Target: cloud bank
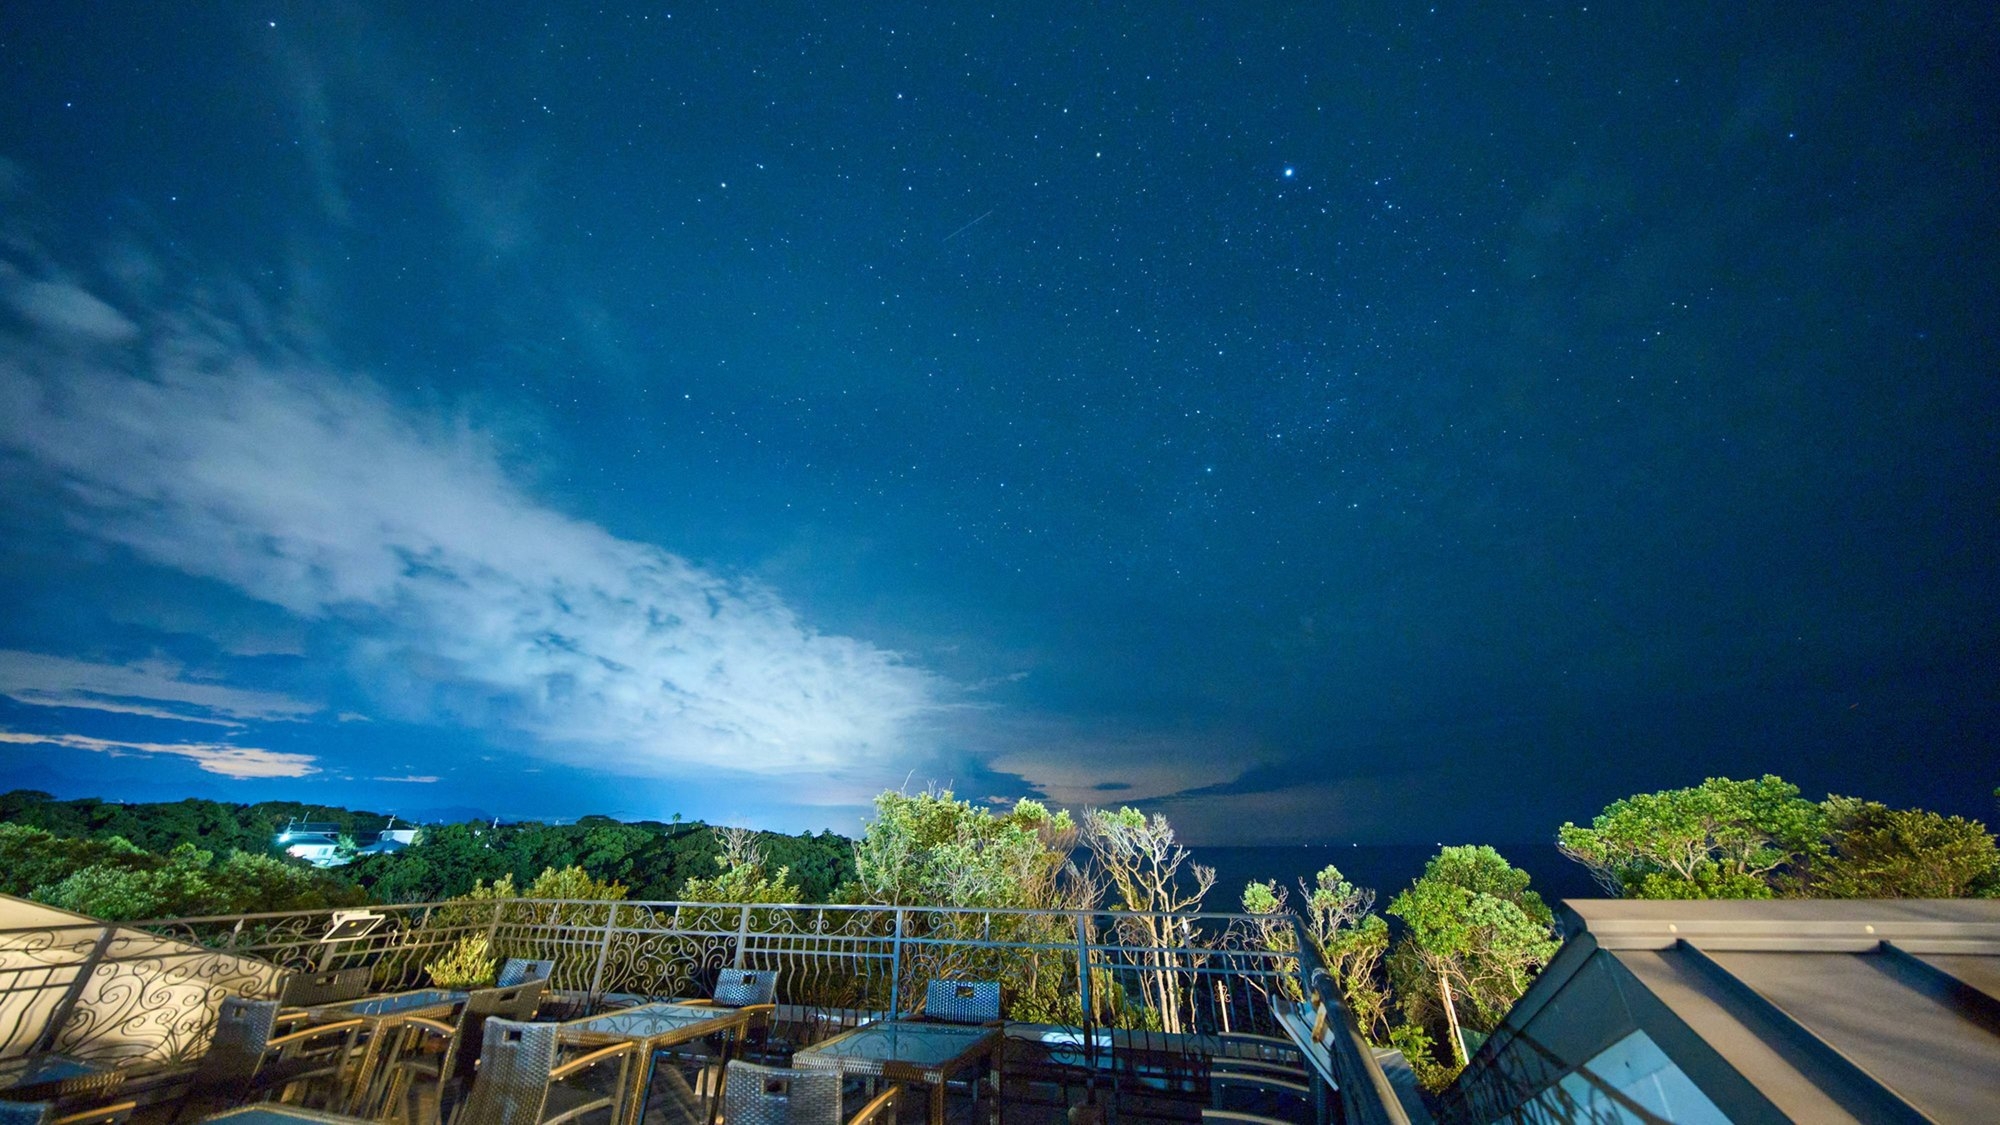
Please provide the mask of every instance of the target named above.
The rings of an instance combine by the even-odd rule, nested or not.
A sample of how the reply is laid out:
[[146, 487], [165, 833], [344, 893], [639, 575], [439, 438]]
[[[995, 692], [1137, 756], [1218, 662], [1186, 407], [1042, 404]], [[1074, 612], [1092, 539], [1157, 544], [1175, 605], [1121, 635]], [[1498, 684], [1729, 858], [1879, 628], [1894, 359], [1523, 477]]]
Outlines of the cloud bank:
[[[774, 775], [866, 765], [899, 748], [914, 720], [938, 710], [943, 682], [865, 641], [815, 632], [774, 592], [550, 509], [507, 472], [494, 438], [473, 426], [408, 410], [375, 384], [257, 338], [255, 317], [224, 317], [194, 308], [138, 311], [64, 280], [0, 264], [0, 293], [14, 320], [0, 359], [0, 452], [26, 466], [30, 487], [48, 490], [78, 537], [122, 546], [153, 563], [219, 582], [309, 621], [338, 627], [354, 675], [385, 708], [409, 718], [474, 725], [553, 759], [645, 776], [705, 767]], [[280, 706], [275, 697], [159, 695], [157, 669], [66, 680], [18, 654], [6, 667], [14, 691], [43, 703], [101, 693], [194, 703], [225, 719]]]
[[201, 770], [237, 779], [297, 778], [317, 773], [314, 756], [242, 746], [211, 743], [157, 743], [106, 739], [70, 734], [40, 734], [0, 731], [0, 744], [53, 746], [115, 755], [130, 754], [169, 756], [191, 759]]
[[319, 710], [317, 706], [276, 693], [249, 690], [187, 677], [186, 669], [171, 661], [156, 658], [131, 664], [95, 663], [18, 650], [0, 650], [0, 694], [29, 705], [86, 709], [238, 728], [247, 720], [301, 719]]

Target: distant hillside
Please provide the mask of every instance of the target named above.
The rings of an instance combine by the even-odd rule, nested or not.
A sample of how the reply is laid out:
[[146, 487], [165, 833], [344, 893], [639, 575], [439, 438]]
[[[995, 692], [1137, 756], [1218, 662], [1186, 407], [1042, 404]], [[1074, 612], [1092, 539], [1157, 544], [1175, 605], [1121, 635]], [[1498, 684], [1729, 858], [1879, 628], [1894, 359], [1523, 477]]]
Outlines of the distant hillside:
[[[495, 826], [483, 818], [425, 827], [416, 844], [394, 855], [363, 856], [350, 865], [321, 873], [315, 885], [352, 887], [378, 902], [432, 901], [465, 893], [478, 881], [491, 882], [509, 874], [524, 887], [545, 869], [580, 866], [596, 879], [624, 883], [633, 899], [675, 898], [688, 878], [715, 876], [719, 846], [705, 823], [621, 822], [605, 816], [586, 816], [571, 824], [514, 823]], [[280, 856], [274, 838], [291, 820], [309, 821], [362, 840], [372, 838], [391, 819], [383, 814], [287, 802], [237, 804], [194, 799], [162, 803], [115, 803], [92, 798], [59, 800], [41, 791], [17, 790], [0, 795], [0, 823], [45, 831], [59, 838], [104, 843], [122, 840], [161, 863], [184, 845], [212, 854], [217, 863], [236, 851], [259, 857]], [[758, 843], [771, 867], [787, 866], [806, 900], [825, 901], [853, 875], [852, 841], [832, 832], [792, 836], [759, 832]], [[40, 885], [52, 885], [71, 874], [62, 864], [112, 864], [120, 869], [153, 862], [114, 857], [103, 849], [41, 849]]]
[[222, 855], [233, 850], [276, 855], [274, 835], [293, 819], [335, 824], [343, 833], [374, 835], [389, 821], [387, 815], [292, 802], [263, 802], [247, 805], [191, 798], [175, 802], [121, 803], [92, 798], [59, 800], [44, 791], [16, 790], [0, 795], [0, 822], [39, 828], [59, 836], [104, 840], [116, 835], [146, 851], [165, 854], [184, 843]]

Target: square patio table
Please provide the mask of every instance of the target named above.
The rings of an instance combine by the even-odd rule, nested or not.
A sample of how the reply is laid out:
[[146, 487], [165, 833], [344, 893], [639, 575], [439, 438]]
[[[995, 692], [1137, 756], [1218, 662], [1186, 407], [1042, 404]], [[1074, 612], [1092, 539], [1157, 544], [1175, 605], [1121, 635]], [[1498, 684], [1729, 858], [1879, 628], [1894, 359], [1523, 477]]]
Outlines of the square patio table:
[[735, 1009], [702, 1004], [653, 1002], [559, 1024], [558, 1040], [565, 1045], [594, 1048], [625, 1042], [635, 1043], [643, 1054], [637, 1065], [630, 1067], [631, 1076], [623, 1113], [624, 1125], [637, 1125], [643, 1112], [645, 1096], [651, 1085], [655, 1051], [723, 1032], [732, 1041], [754, 1019], [763, 1013], [758, 1009]]
[[230, 1109], [201, 1119], [202, 1122], [228, 1122], [232, 1125], [375, 1125], [367, 1119], [330, 1112], [311, 1110], [293, 1106], [267, 1103]]
[[866, 1025], [803, 1049], [794, 1055], [793, 1067], [806, 1070], [830, 1070], [845, 1076], [880, 1078], [894, 1083], [923, 1084], [930, 1086], [929, 1119], [932, 1125], [944, 1125], [946, 1083], [953, 1075], [994, 1057], [1003, 1037], [1002, 1027], [907, 1020], [892, 1020]]
[[15, 1101], [52, 1101], [83, 1096], [101, 1096], [117, 1088], [124, 1080], [124, 1072], [109, 1065], [55, 1053], [42, 1053], [0, 1061], [0, 1099]]
[[380, 995], [308, 1008], [308, 1017], [314, 1024], [357, 1018], [367, 1023], [369, 1033], [359, 1069], [344, 1101], [344, 1108], [353, 1109], [366, 1104], [378, 1068], [387, 1025], [412, 1017], [449, 1018], [455, 1009], [470, 997], [463, 991], [432, 988]]

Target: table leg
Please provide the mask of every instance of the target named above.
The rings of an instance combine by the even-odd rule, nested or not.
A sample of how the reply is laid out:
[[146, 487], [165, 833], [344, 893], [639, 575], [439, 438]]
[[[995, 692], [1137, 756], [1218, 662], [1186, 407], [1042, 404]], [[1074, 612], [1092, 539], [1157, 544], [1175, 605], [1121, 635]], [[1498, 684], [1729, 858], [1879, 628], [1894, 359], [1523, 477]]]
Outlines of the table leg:
[[945, 1125], [946, 1117], [946, 1099], [947, 1083], [941, 1075], [931, 1086], [929, 1098], [929, 1112], [931, 1125]]
[[707, 1125], [717, 1125], [720, 1115], [726, 1088], [727, 1067], [734, 1053], [739, 1031], [733, 1027], [721, 1032], [717, 1067], [714, 1078], [710, 1084], [710, 1097], [705, 1117]]
[[[362, 1051], [362, 1059], [346, 1098], [341, 1100], [340, 1111], [357, 1116], [364, 1114], [369, 1107], [365, 1105], [379, 1060], [381, 1044], [390, 1025], [384, 1024], [368, 1028], [368, 1040]], [[359, 1032], [350, 1032], [347, 1048], [348, 1055], [352, 1053], [352, 1036]]]
[[655, 1062], [654, 1045], [649, 1041], [641, 1040], [639, 1046], [644, 1055], [630, 1068], [634, 1077], [623, 1111], [623, 1125], [640, 1125], [647, 1096], [650, 1090]]

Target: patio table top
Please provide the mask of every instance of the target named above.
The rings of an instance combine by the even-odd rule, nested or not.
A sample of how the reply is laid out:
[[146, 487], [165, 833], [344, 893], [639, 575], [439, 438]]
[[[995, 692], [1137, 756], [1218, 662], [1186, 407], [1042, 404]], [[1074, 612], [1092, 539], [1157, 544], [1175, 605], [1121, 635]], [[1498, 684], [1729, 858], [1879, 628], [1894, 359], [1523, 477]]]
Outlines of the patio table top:
[[894, 1019], [866, 1025], [798, 1051], [793, 1063], [802, 1068], [837, 1069], [847, 1073], [880, 1075], [899, 1067], [926, 1072], [933, 1076], [954, 1070], [963, 1063], [991, 1051], [1001, 1038], [1003, 1030], [996, 1026], [968, 1025]]
[[632, 1041], [661, 1046], [744, 1025], [756, 1014], [745, 1010], [701, 1004], [653, 1002], [562, 1023], [558, 1034], [563, 1043], [594, 1044], [621, 1041]]
[[358, 1017], [377, 1020], [387, 1017], [419, 1015], [443, 1009], [448, 1010], [466, 1001], [469, 994], [462, 991], [431, 988], [367, 997], [309, 1008], [316, 1018], [345, 1018]]

